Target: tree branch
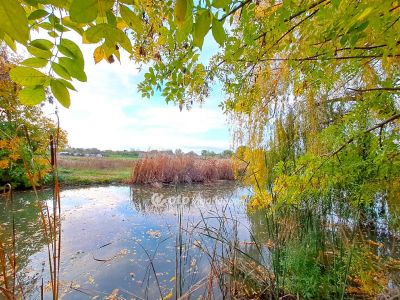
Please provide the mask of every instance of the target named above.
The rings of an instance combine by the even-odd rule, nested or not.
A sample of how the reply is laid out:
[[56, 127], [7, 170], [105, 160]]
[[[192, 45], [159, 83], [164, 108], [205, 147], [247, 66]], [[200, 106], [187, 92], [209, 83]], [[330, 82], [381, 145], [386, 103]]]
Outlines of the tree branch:
[[346, 88], [349, 90], [360, 93], [376, 91], [385, 91], [394, 92], [398, 92], [400, 91], [400, 87], [394, 87], [392, 88], [376, 88], [364, 89], [360, 89]]
[[225, 19], [229, 16], [235, 13], [235, 12], [243, 7], [249, 3], [253, 1], [251, 0], [246, 0], [242, 2], [241, 2], [238, 6], [233, 9], [226, 14], [221, 17], [221, 18], [217, 20], [219, 21], [223, 21]]
[[[324, 54], [320, 54], [312, 56], [301, 58], [266, 58], [262, 59], [262, 58], [257, 60], [258, 62], [269, 61], [297, 61], [301, 62], [305, 61], [330, 60], [338, 60], [359, 59], [366, 59], [377, 58], [381, 58], [384, 56], [380, 55], [361, 55], [347, 56], [331, 57], [319, 58]], [[386, 57], [400, 57], [400, 54], [396, 54], [394, 55], [389, 55]], [[238, 61], [251, 63], [255, 63], [255, 61], [238, 60]]]
[[[384, 127], [387, 124], [399, 118], [400, 118], [400, 113], [398, 113], [387, 119], [371, 127], [363, 132], [363, 134], [365, 134], [377, 129], [380, 128]], [[352, 143], [355, 139], [355, 137], [353, 137], [348, 140], [339, 148], [333, 152], [329, 154], [324, 155], [324, 156], [331, 157], [337, 154], [342, 150], [348, 145]]]

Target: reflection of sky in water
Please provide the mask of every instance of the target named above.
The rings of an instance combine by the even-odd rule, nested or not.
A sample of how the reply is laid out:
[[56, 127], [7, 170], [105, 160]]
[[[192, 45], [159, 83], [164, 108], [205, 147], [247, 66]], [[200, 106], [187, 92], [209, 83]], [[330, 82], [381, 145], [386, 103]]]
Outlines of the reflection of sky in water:
[[[217, 220], [210, 217], [222, 214], [240, 222], [238, 236], [244, 240], [249, 240], [247, 217], [245, 211], [245, 205], [241, 197], [248, 194], [247, 190], [226, 183], [215, 185], [198, 185], [175, 188], [171, 187], [158, 189], [147, 187], [112, 186], [71, 189], [61, 192], [62, 216], [61, 284], [66, 299], [81, 299], [98, 295], [102, 297], [109, 294], [115, 289], [119, 289], [120, 295], [127, 298], [137, 297], [153, 299], [159, 298], [160, 293], [155, 282], [155, 277], [149, 263], [148, 254], [152, 259], [164, 296], [174, 289], [175, 281], [176, 242], [178, 225], [178, 211], [182, 210], [184, 231], [189, 231], [205, 217], [209, 226], [218, 226]], [[210, 247], [214, 242], [197, 231], [193, 234], [183, 234], [184, 243], [188, 250], [182, 259], [184, 272], [184, 290], [209, 274], [208, 260], [199, 250], [197, 246]], [[42, 241], [30, 255], [28, 264], [24, 270], [32, 271], [28, 274], [41, 273], [43, 263], [47, 264], [47, 251]], [[24, 206], [32, 195], [28, 193], [22, 193], [16, 196], [15, 206]], [[43, 191], [38, 198], [49, 199], [51, 194]], [[47, 278], [47, 269], [45, 265], [43, 275]], [[35, 222], [36, 232], [41, 228]], [[35, 210], [32, 204], [28, 209]], [[26, 235], [32, 234], [25, 230]], [[198, 295], [202, 292], [200, 288]]]

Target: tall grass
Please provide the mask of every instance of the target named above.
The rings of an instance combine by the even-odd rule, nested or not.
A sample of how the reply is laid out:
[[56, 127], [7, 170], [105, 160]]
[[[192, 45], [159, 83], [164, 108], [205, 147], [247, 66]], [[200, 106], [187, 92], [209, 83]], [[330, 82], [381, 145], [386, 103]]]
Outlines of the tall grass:
[[[61, 253], [61, 213], [60, 188], [58, 178], [57, 148], [59, 135], [59, 126], [55, 136], [51, 135], [49, 144], [51, 153], [50, 161], [53, 177], [53, 192], [52, 207], [48, 206], [46, 201], [43, 202], [39, 201], [36, 184], [33, 174], [26, 168], [26, 173], [36, 197], [42, 225], [44, 237], [47, 243], [48, 265], [50, 276], [51, 293], [52, 299], [58, 300], [59, 296], [59, 280]], [[17, 273], [18, 259], [16, 255], [16, 250], [18, 243], [15, 225], [14, 210], [12, 207], [12, 224], [11, 243], [4, 243], [0, 240], [0, 291], [6, 299], [25, 299], [24, 286], [18, 283]], [[4, 188], [1, 196], [10, 201], [12, 206], [13, 201], [11, 185], [7, 184]], [[41, 300], [44, 296], [44, 283], [42, 278], [41, 293]], [[30, 141], [29, 133], [25, 125], [24, 126], [26, 137]], [[0, 232], [2, 230], [0, 225]], [[33, 153], [32, 149], [29, 150]]]
[[400, 293], [398, 289], [398, 279], [399, 261], [394, 258], [397, 257], [396, 250], [385, 249], [384, 245], [376, 241], [384, 241], [389, 232], [382, 233], [375, 237], [366, 235], [364, 224], [360, 223], [358, 209], [354, 209], [351, 216], [346, 215], [349, 208], [329, 211], [327, 207], [295, 207], [287, 206], [275, 211], [258, 212], [253, 216], [250, 229], [251, 240], [244, 243], [238, 240], [237, 233], [238, 224], [236, 219], [231, 216], [215, 216], [218, 220], [217, 226], [210, 225], [206, 217], [198, 226], [200, 233], [214, 240], [218, 245], [216, 258], [210, 249], [202, 249], [213, 259], [210, 261], [212, 272], [217, 278], [221, 292], [229, 299], [378, 299], [400, 299]]
[[230, 159], [202, 159], [186, 155], [168, 156], [162, 155], [164, 156], [149, 157], [143, 158], [135, 162], [131, 178], [130, 183], [139, 184], [164, 183], [164, 184], [191, 183], [200, 183], [211, 182], [219, 180], [234, 180], [233, 166]]

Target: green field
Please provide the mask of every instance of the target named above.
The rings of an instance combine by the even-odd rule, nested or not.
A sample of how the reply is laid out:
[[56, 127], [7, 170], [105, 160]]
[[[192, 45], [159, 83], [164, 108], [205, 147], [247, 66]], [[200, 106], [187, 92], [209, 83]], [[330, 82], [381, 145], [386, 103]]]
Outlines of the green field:
[[125, 183], [130, 178], [134, 159], [116, 157], [104, 158], [68, 157], [59, 159], [59, 166], [58, 173], [60, 182], [65, 185], [84, 185], [95, 184], [118, 183]]

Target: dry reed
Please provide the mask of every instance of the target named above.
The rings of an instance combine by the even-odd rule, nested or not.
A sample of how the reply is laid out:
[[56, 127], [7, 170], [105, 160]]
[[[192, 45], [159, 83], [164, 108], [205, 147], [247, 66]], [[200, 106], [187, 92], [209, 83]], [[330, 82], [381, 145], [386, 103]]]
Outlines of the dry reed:
[[211, 182], [219, 180], [234, 180], [234, 175], [232, 163], [230, 159], [202, 159], [187, 155], [168, 156], [162, 155], [163, 156], [149, 157], [137, 160], [134, 165], [130, 183], [143, 184], [162, 183], [166, 184], [189, 183], [200, 183]]

